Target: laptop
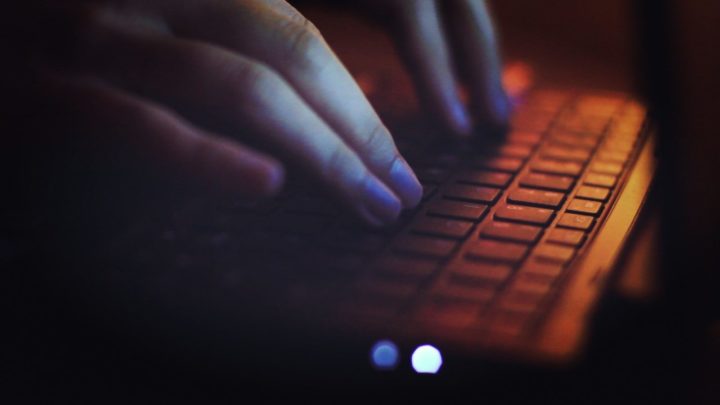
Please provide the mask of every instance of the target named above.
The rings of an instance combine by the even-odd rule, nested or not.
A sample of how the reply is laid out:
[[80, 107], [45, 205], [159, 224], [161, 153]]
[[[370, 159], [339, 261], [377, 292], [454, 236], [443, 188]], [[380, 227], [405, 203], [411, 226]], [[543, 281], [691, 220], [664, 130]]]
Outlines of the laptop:
[[[139, 217], [102, 255], [110, 295], [133, 298], [115, 303], [122, 313], [132, 306], [146, 314], [158, 310], [150, 324], [131, 328], [179, 327], [172, 337], [184, 336], [183, 328], [198, 321], [192, 332], [206, 336], [222, 357], [239, 337], [214, 331], [213, 321], [236, 333], [246, 328], [249, 316], [264, 330], [264, 323], [333, 336], [339, 341], [356, 341], [363, 361], [356, 366], [388, 371], [399, 367], [420, 372], [430, 371], [412, 361], [426, 351], [431, 365], [453, 356], [501, 359], [510, 361], [562, 363], [574, 360], [582, 349], [590, 319], [651, 186], [654, 170], [654, 140], [644, 104], [625, 94], [570, 89], [542, 88], [515, 94], [515, 112], [504, 141], [479, 137], [475, 143], [454, 143], [441, 134], [411, 121], [390, 123], [397, 144], [425, 187], [421, 204], [388, 228], [371, 228], [360, 223], [303, 179], [293, 179], [281, 195], [267, 202], [209, 201], [202, 196], [149, 218]], [[149, 294], [150, 308], [141, 308], [135, 298], [136, 283], [159, 289]], [[392, 78], [376, 72], [363, 79], [380, 83], [386, 92], [392, 92]], [[166, 326], [161, 320], [179, 317], [183, 325]], [[111, 292], [126, 283], [123, 293]], [[435, 372], [453, 366], [451, 360]]]
[[[212, 200], [198, 195], [155, 209], [145, 206], [94, 245], [73, 246], [57, 263], [67, 275], [50, 277], [58, 291], [80, 295], [68, 307], [93, 326], [94, 334], [130, 350], [137, 358], [174, 364], [180, 369], [232, 370], [240, 375], [272, 380], [281, 375], [304, 382], [305, 373], [334, 381], [355, 376], [449, 375], [476, 370], [489, 363], [560, 367], [576, 362], [585, 349], [591, 322], [656, 178], [656, 133], [645, 103], [628, 94], [573, 88], [536, 88], [516, 94], [515, 109], [506, 139], [455, 144], [414, 120], [388, 122], [399, 146], [424, 186], [423, 202], [388, 228], [366, 228], [305, 180], [293, 178], [284, 193], [269, 201]], [[392, 72], [386, 77], [373, 72], [366, 77], [391, 91]], [[97, 350], [107, 356], [107, 346]]]

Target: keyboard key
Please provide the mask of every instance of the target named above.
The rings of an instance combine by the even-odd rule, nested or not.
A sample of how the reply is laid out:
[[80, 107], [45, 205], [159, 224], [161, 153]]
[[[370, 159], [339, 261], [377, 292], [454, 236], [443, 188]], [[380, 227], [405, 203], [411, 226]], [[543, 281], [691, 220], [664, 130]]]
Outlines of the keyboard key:
[[605, 142], [601, 148], [608, 150], [613, 150], [630, 153], [632, 151], [633, 147], [637, 141], [636, 133], [618, 130], [608, 132]]
[[586, 162], [590, 158], [591, 150], [586, 148], [576, 148], [564, 146], [554, 146], [547, 146], [541, 149], [540, 154], [542, 157], [561, 161], [570, 161], [582, 163]]
[[487, 206], [485, 205], [468, 203], [459, 201], [445, 200], [437, 200], [430, 203], [426, 209], [426, 213], [431, 216], [436, 216], [457, 219], [475, 221], [479, 221], [484, 215], [487, 210]]
[[544, 90], [536, 90], [529, 94], [523, 105], [533, 109], [553, 113], [557, 112], [571, 100], [571, 93], [566, 91], [552, 90]]
[[434, 285], [429, 292], [430, 298], [435, 301], [461, 301], [477, 303], [488, 303], [496, 294], [495, 286], [491, 286], [479, 284], [455, 283], [451, 283], [446, 281], [442, 281]]
[[520, 262], [525, 256], [528, 250], [526, 246], [514, 243], [499, 242], [483, 239], [471, 242], [466, 254], [468, 258], [472, 258], [496, 261], [514, 263]]
[[416, 294], [419, 286], [416, 282], [406, 282], [398, 278], [385, 278], [379, 275], [365, 278], [355, 286], [359, 295], [358, 299], [365, 301], [379, 301], [389, 303], [398, 304], [406, 301]]
[[545, 298], [543, 294], [531, 293], [516, 291], [509, 291], [501, 298], [499, 300], [498, 306], [501, 310], [516, 313], [531, 313], [536, 311], [540, 306]]
[[558, 226], [569, 228], [577, 229], [587, 231], [591, 229], [594, 221], [594, 217], [582, 215], [567, 213], [563, 214], [558, 223]]
[[589, 173], [585, 178], [584, 183], [589, 185], [596, 186], [606, 187], [611, 188], [615, 186], [617, 180], [616, 176], [600, 174], [593, 173]]
[[325, 263], [327, 266], [314, 266], [317, 267], [323, 267], [325, 271], [318, 271], [322, 276], [322, 281], [332, 282], [337, 280], [348, 281], [352, 278], [355, 279], [359, 273], [366, 271], [366, 256], [351, 253], [347, 253], [340, 251], [332, 251], [320, 256], [315, 256], [312, 262], [319, 263]]
[[535, 258], [560, 264], [564, 264], [570, 261], [573, 257], [575, 253], [575, 249], [568, 247], [545, 243], [547, 244], [538, 245], [534, 251]]
[[431, 198], [433, 194], [434, 194], [438, 187], [436, 185], [428, 184], [422, 184], [423, 189], [423, 193], [422, 200], [426, 201]]
[[463, 299], [450, 294], [438, 293], [432, 295], [417, 305], [413, 311], [413, 318], [420, 322], [424, 323], [454, 327], [462, 327], [472, 323], [490, 299], [485, 297], [493, 295], [493, 290], [481, 293], [477, 292], [471, 296], [474, 300]]
[[534, 145], [538, 144], [542, 138], [542, 134], [538, 132], [518, 131], [511, 131], [506, 138], [508, 142], [523, 144]]
[[582, 171], [582, 165], [575, 162], [565, 162], [553, 160], [547, 160], [542, 159], [531, 162], [531, 170], [538, 172], [542, 172], [552, 174], [575, 176], [579, 176]]
[[405, 235], [401, 235], [394, 241], [392, 250], [399, 253], [439, 258], [445, 258], [451, 255], [457, 244], [456, 242], [445, 239], [441, 239], [423, 236]]
[[541, 262], [531, 259], [523, 265], [519, 273], [520, 274], [530, 274], [536, 277], [541, 277], [551, 279], [555, 279], [562, 273], [564, 266], [554, 263]]
[[624, 164], [628, 160], [629, 156], [629, 152], [625, 152], [609, 150], [603, 149], [599, 150], [597, 155], [599, 160], [620, 164]]
[[538, 277], [537, 275], [530, 273], [519, 273], [512, 282], [507, 291], [525, 294], [530, 294], [543, 296], [549, 293], [555, 280], [554, 278]]
[[289, 233], [307, 235], [317, 235], [329, 222], [328, 218], [322, 216], [294, 213], [283, 213], [272, 217], [270, 221], [267, 222], [267, 230], [285, 233]]
[[331, 204], [328, 200], [316, 198], [312, 198], [307, 196], [299, 196], [290, 199], [285, 205], [285, 212], [288, 213], [304, 215], [306, 214], [328, 216], [337, 216], [337, 207]]
[[495, 214], [495, 218], [502, 220], [540, 225], [548, 225], [554, 214], [552, 210], [540, 208], [514, 205], [507, 205], [498, 209]]
[[517, 204], [523, 204], [539, 206], [547, 208], [558, 208], [562, 203], [565, 197], [564, 194], [550, 191], [520, 188], [512, 192], [508, 195], [508, 201]]
[[480, 234], [488, 238], [501, 239], [531, 244], [536, 242], [542, 232], [542, 228], [534, 226], [494, 221], [487, 224]]
[[566, 192], [570, 190], [574, 182], [574, 179], [570, 177], [557, 176], [539, 173], [529, 173], [520, 180], [520, 185], [524, 187], [538, 188]]
[[569, 147], [583, 147], [592, 149], [596, 147], [599, 141], [600, 137], [590, 136], [578, 136], [578, 135], [560, 131], [553, 131], [549, 137], [549, 145]]
[[385, 246], [388, 240], [384, 237], [379, 235], [357, 232], [352, 231], [354, 230], [340, 228], [328, 232], [324, 238], [325, 245], [332, 249], [339, 249], [345, 251], [349, 251], [367, 254], [377, 252]]
[[458, 261], [450, 266], [446, 269], [450, 282], [455, 282], [465, 284], [476, 284], [499, 285], [509, 278], [512, 273], [512, 268], [506, 265], [467, 261]]
[[428, 277], [434, 273], [438, 267], [438, 262], [434, 260], [427, 260], [411, 258], [399, 256], [384, 256], [373, 264], [374, 271], [387, 276], [422, 280]]
[[583, 214], [593, 215], [597, 216], [600, 212], [602, 208], [602, 204], [600, 202], [588, 200], [580, 199], [573, 199], [570, 203], [567, 209], [568, 212], [573, 212]]
[[611, 136], [639, 137], [643, 122], [643, 117], [632, 117], [622, 114], [621, 117], [617, 117], [609, 129], [608, 134]]
[[515, 158], [502, 157], [498, 156], [492, 157], [482, 157], [477, 159], [473, 162], [473, 166], [480, 168], [494, 170], [511, 173], [515, 173], [521, 169], [523, 165], [523, 160]]
[[626, 102], [622, 110], [621, 116], [626, 120], [634, 122], [638, 127], [642, 124], [646, 114], [646, 109], [636, 101], [632, 100]]
[[621, 152], [626, 153], [630, 153], [634, 146], [635, 141], [626, 139], [607, 139], [601, 148], [608, 150]]
[[441, 168], [422, 168], [424, 169], [417, 170], [416, 173], [419, 180], [424, 183], [432, 183], [441, 184], [446, 181], [450, 174], [449, 170]]
[[460, 183], [464, 183], [489, 186], [504, 188], [508, 185], [512, 177], [510, 174], [500, 172], [484, 171], [465, 171], [458, 175], [455, 180]]
[[427, 154], [421, 157], [420, 161], [416, 162], [424, 166], [438, 168], [451, 168], [456, 166], [459, 161], [459, 157], [456, 153], [439, 151], [435, 151], [435, 153]]
[[547, 241], [550, 242], [578, 247], [584, 242], [586, 236], [584, 232], [574, 230], [559, 228], [555, 228], [550, 231], [548, 236]]
[[530, 146], [521, 144], [513, 143], [506, 143], [497, 149], [497, 153], [502, 156], [506, 157], [510, 157], [522, 159], [527, 159], [531, 155], [533, 148]]
[[494, 188], [456, 184], [455, 184], [444, 187], [443, 194], [444, 198], [461, 200], [473, 202], [492, 204], [500, 197], [501, 190]]
[[607, 96], [599, 95], [587, 95], [579, 98], [573, 107], [578, 114], [589, 116], [596, 116], [610, 118], [616, 113], [625, 102], [625, 98], [611, 95]]
[[555, 124], [555, 128], [572, 132], [583, 134], [602, 134], [610, 120], [605, 117], [600, 117], [580, 115], [570, 110], [565, 110], [558, 119]]
[[524, 310], [510, 309], [500, 311], [493, 314], [489, 327], [491, 333], [515, 338], [524, 334], [528, 327], [529, 327], [532, 316], [532, 310]]
[[609, 195], [610, 191], [609, 189], [600, 187], [585, 186], [581, 186], [578, 190], [576, 194], [577, 197], [599, 201], [606, 201]]
[[525, 110], [521, 110], [514, 113], [511, 118], [511, 128], [515, 130], [538, 132], [544, 132], [549, 126], [555, 116], [555, 113]]
[[439, 218], [427, 217], [417, 218], [410, 228], [413, 233], [423, 234], [454, 239], [464, 239], [470, 231], [473, 225], [473, 222]]
[[621, 164], [616, 163], [596, 161], [597, 162], [592, 163], [591, 167], [591, 171], [596, 173], [612, 175], [618, 176], [622, 172], [623, 168]]
[[358, 232], [383, 235], [389, 237], [395, 235], [406, 226], [410, 219], [412, 219], [412, 213], [407, 211], [403, 211], [397, 221], [393, 223], [379, 227], [367, 225], [366, 223], [360, 222], [356, 219], [352, 217], [346, 219], [347, 223], [338, 223], [339, 226], [354, 230]]

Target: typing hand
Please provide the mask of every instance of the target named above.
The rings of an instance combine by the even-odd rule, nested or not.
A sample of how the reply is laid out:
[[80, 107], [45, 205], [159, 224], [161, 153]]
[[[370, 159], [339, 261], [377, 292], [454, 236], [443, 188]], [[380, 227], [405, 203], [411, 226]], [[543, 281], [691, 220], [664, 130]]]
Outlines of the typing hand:
[[[417, 205], [423, 190], [410, 168], [399, 154], [390, 135], [346, 69], [329, 48], [315, 27], [283, 0], [211, 1], [207, 0], [113, 1], [33, 2], [18, 12], [18, 30], [34, 38], [32, 55], [33, 89], [28, 91], [72, 129], [82, 143], [95, 145], [116, 159], [131, 159], [153, 169], [161, 168], [178, 178], [192, 178], [225, 190], [256, 196], [270, 195], [281, 188], [285, 173], [281, 161], [303, 167], [372, 225], [392, 222], [403, 208]], [[50, 35], [31, 35], [38, 18]], [[265, 146], [275, 157], [258, 152], [248, 144]]]
[[[423, 101], [430, 110], [436, 113], [442, 123], [455, 134], [461, 136], [469, 136], [478, 124], [491, 127], [505, 128], [510, 111], [509, 103], [501, 82], [501, 67], [496, 38], [485, 0], [367, 0], [361, 5], [377, 16], [382, 16], [397, 41], [398, 47], [413, 75]], [[461, 77], [465, 83], [470, 97], [469, 105], [463, 104], [458, 89]]]

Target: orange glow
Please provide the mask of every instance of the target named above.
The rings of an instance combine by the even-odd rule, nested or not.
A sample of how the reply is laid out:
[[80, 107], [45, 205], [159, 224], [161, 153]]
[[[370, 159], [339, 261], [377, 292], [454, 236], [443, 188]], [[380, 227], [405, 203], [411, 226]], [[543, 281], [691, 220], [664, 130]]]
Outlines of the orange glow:
[[534, 79], [534, 72], [531, 66], [523, 62], [513, 62], [506, 65], [503, 71], [503, 76], [502, 80], [509, 97], [514, 100], [523, 96], [532, 86]]

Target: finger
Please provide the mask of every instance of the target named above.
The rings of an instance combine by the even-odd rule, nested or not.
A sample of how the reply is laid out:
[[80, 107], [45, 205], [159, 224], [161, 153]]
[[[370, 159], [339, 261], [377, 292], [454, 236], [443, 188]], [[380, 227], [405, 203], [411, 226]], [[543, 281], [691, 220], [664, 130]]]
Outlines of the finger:
[[470, 117], [458, 94], [458, 86], [451, 60], [450, 54], [435, 1], [426, 1], [412, 2], [400, 1], [396, 11], [402, 26], [399, 30], [400, 44], [399, 48], [405, 59], [421, 92], [423, 99], [432, 111], [436, 112], [444, 124], [456, 134], [466, 136], [471, 134], [472, 126]]
[[215, 2], [213, 6], [203, 8], [201, 15], [175, 17], [169, 23], [179, 35], [212, 42], [231, 49], [267, 64], [279, 73], [317, 114], [324, 121], [354, 150], [371, 171], [391, 188], [407, 207], [415, 206], [421, 198], [422, 189], [410, 167], [399, 154], [389, 133], [349, 73], [330, 49], [315, 27], [301, 16], [288, 17], [288, 13], [259, 0], [251, 0], [244, 2]]
[[[118, 32], [107, 36], [110, 46], [100, 47], [111, 51], [94, 55], [104, 63], [97, 66], [108, 79], [184, 111], [195, 111], [198, 116], [212, 117], [224, 121], [223, 127], [250, 128], [252, 133], [263, 135], [264, 139], [318, 178], [370, 223], [378, 225], [394, 221], [401, 211], [401, 201], [365, 165], [355, 152], [304, 102], [285, 80], [264, 65], [221, 48], [197, 42], [163, 37]], [[139, 66], [136, 60], [143, 60]]]
[[447, 19], [453, 23], [449, 25], [457, 55], [457, 59], [463, 61], [463, 65], [459, 66], [465, 73], [468, 83], [474, 111], [482, 121], [497, 127], [505, 127], [509, 118], [510, 108], [508, 99], [502, 84], [502, 70], [496, 36], [485, 0], [454, 0], [445, 3], [447, 7]]
[[155, 104], [131, 95], [123, 91], [94, 80], [61, 79], [57, 76], [50, 76], [48, 80], [48, 97], [56, 103], [58, 109], [67, 111], [66, 121], [73, 123], [85, 137], [83, 144], [96, 146], [92, 152], [113, 155], [114, 160], [132, 162], [180, 180], [190, 179], [195, 182], [222, 191], [257, 197], [272, 195], [281, 189], [284, 177], [283, 167], [273, 159], [229, 140], [206, 133], [194, 127], [171, 112]]
[[264, 0], [265, 3], [271, 8], [277, 12], [284, 14], [287, 18], [294, 19], [301, 23], [305, 19], [299, 11], [285, 0]]

